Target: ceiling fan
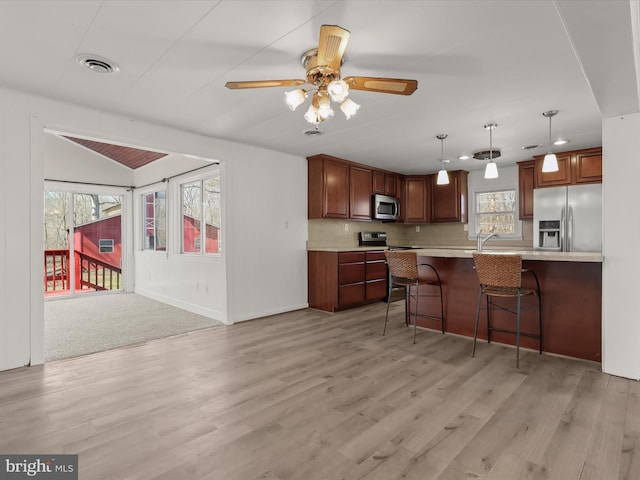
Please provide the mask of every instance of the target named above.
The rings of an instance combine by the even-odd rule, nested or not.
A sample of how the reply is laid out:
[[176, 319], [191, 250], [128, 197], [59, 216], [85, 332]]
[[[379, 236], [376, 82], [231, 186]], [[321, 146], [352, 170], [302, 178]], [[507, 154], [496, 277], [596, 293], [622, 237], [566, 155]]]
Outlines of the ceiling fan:
[[226, 82], [226, 88], [237, 89], [313, 85], [310, 89], [300, 88], [286, 93], [286, 102], [292, 111], [304, 102], [310, 92], [313, 92], [311, 104], [304, 116], [305, 120], [315, 125], [317, 130], [319, 124], [334, 114], [331, 104], [331, 99], [338, 104], [348, 120], [361, 107], [347, 97], [350, 90], [359, 90], [382, 93], [405, 95], [411, 95], [417, 88], [417, 80], [350, 76], [341, 78], [341, 68], [345, 51], [350, 35], [349, 31], [336, 25], [321, 25], [318, 48], [311, 49], [302, 54], [301, 61], [306, 71], [306, 80], [299, 79]]

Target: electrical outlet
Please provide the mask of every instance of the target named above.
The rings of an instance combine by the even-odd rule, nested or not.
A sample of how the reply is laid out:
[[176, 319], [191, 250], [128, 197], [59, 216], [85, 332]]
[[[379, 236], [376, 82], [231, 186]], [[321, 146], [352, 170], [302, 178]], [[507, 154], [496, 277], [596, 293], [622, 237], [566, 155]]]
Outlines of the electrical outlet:
[[463, 224], [463, 231], [468, 232], [468, 224], [464, 223], [466, 224]]
[[420, 225], [416, 225], [415, 228], [415, 230], [418, 234], [420, 231]]
[[349, 227], [348, 223], [346, 223], [345, 222], [344, 227], [345, 232], [348, 231]]

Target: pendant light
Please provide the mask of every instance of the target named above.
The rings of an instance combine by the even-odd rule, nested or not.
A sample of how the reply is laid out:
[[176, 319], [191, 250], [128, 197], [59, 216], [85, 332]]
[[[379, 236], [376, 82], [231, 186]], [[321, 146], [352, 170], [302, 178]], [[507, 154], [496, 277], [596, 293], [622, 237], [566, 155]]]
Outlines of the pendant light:
[[559, 168], [556, 155], [551, 151], [553, 143], [552, 144], [551, 127], [551, 121], [552, 117], [558, 113], [558, 110], [549, 110], [551, 111], [544, 112], [542, 116], [549, 118], [549, 152], [545, 156], [543, 162], [542, 168], [542, 172], [555, 172], [559, 170]]
[[444, 158], [444, 149], [443, 145], [444, 141], [448, 136], [447, 134], [441, 134], [435, 137], [441, 141], [441, 168], [438, 173], [437, 178], [436, 185], [445, 185], [449, 184], [449, 178], [448, 173], [445, 167], [445, 165], [450, 162]]
[[498, 174], [497, 165], [493, 159], [492, 134], [492, 130], [496, 128], [497, 124], [490, 123], [484, 126], [484, 128], [489, 130], [490, 134], [490, 144], [489, 157], [490, 155], [489, 161], [486, 166], [485, 170], [484, 179], [493, 179], [498, 178]]

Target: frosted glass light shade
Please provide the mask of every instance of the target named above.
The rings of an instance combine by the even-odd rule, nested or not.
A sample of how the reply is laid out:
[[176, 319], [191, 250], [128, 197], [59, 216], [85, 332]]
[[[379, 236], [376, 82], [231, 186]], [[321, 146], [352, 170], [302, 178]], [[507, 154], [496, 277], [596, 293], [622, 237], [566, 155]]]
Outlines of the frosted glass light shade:
[[484, 178], [487, 179], [493, 179], [498, 178], [498, 174], [497, 165], [494, 161], [491, 161], [487, 163], [485, 170]]
[[310, 105], [309, 109], [307, 111], [304, 115], [304, 119], [308, 122], [312, 124], [319, 124], [322, 120], [319, 116], [316, 108], [314, 105]]
[[340, 79], [330, 82], [327, 86], [327, 90], [332, 100], [338, 103], [340, 103], [347, 98], [349, 92], [349, 88], [347, 83]]
[[303, 89], [297, 89], [289, 92], [285, 92], [286, 100], [285, 100], [287, 104], [292, 111], [294, 110], [307, 99], [307, 92]]
[[542, 169], [542, 172], [555, 172], [559, 170], [559, 168], [556, 155], [552, 153], [549, 153], [544, 157]]
[[340, 104], [340, 108], [344, 114], [347, 119], [356, 114], [360, 106], [360, 105], [351, 100], [352, 99], [347, 98]]
[[334, 111], [331, 107], [331, 103], [329, 97], [326, 95], [317, 95], [317, 113], [321, 120], [323, 121], [330, 117], [334, 115]]
[[447, 172], [444, 168], [440, 170], [439, 171], [437, 177], [437, 185], [444, 185], [449, 184], [449, 177]]

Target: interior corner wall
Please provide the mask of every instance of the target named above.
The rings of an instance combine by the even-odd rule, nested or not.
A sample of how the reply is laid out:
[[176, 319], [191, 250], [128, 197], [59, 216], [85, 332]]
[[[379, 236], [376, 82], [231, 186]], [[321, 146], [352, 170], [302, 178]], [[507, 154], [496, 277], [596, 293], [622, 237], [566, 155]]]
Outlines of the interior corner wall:
[[638, 273], [640, 269], [640, 257], [638, 253], [640, 242], [640, 213], [637, 196], [638, 182], [640, 175], [640, 163], [637, 156], [640, 151], [640, 113], [605, 119], [603, 123], [603, 241], [603, 329], [602, 333], [603, 367], [604, 372], [632, 379], [640, 379], [640, 303], [638, 299]]
[[308, 231], [307, 218], [307, 163], [305, 157], [297, 157], [267, 150], [255, 148], [234, 156], [230, 161], [223, 163], [223, 194], [227, 215], [225, 222], [227, 234], [223, 247], [227, 256], [227, 283], [229, 290], [229, 319], [232, 323], [307, 307], [307, 260], [306, 243]]
[[[204, 158], [220, 159], [223, 172], [223, 215], [227, 218], [223, 237], [227, 250], [224, 254], [227, 261], [210, 267], [207, 273], [225, 284], [227, 289], [225, 313], [234, 321], [306, 306], [306, 164], [304, 159], [204, 136], [0, 87], [0, 211], [0, 371], [43, 361], [42, 342], [32, 342], [32, 337], [44, 331], [42, 279], [42, 239], [44, 170], [43, 149], [45, 130], [58, 131], [166, 152], [177, 152]], [[136, 276], [149, 273], [136, 271]]]

